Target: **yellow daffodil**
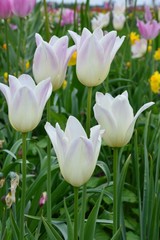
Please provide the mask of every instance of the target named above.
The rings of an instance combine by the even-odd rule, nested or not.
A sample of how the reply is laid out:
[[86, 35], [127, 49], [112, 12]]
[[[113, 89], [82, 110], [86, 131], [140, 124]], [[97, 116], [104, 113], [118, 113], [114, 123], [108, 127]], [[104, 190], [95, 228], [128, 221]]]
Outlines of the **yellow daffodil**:
[[130, 39], [131, 45], [132, 45], [141, 38], [140, 37], [136, 32], [131, 32], [130, 35]]
[[160, 73], [157, 71], [156, 70], [152, 76], [151, 75], [150, 81], [150, 85], [152, 92], [156, 93], [160, 93]]
[[159, 48], [155, 51], [154, 56], [154, 60], [159, 61], [160, 59], [160, 48]]

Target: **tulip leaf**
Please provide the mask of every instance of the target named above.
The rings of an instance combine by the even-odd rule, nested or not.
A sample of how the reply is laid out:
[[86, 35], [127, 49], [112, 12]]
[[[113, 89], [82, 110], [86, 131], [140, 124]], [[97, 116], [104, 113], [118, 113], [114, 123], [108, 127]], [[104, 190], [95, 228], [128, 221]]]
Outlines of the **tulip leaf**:
[[106, 163], [102, 161], [98, 161], [97, 164], [97, 166], [99, 166], [106, 176], [108, 181], [109, 183], [110, 181], [110, 177], [111, 179], [110, 175], [110, 171]]
[[96, 221], [97, 219], [98, 213], [102, 199], [103, 194], [103, 190], [101, 193], [101, 194], [98, 199], [89, 216], [86, 223], [84, 233], [84, 239], [91, 240], [95, 239], [94, 238], [96, 225]]
[[13, 234], [14, 239], [17, 240], [19, 239], [19, 230], [18, 225], [17, 225], [13, 216], [12, 212], [10, 212], [11, 226], [12, 226]]
[[74, 239], [73, 228], [72, 222], [69, 214], [65, 199], [64, 200], [64, 204], [66, 219], [67, 223], [68, 235], [69, 239], [72, 240]]
[[45, 219], [46, 218], [42, 217], [42, 220], [46, 230], [48, 237], [52, 240], [63, 240], [59, 233], [57, 231], [53, 226], [54, 225], [49, 224]]
[[121, 228], [119, 228], [111, 239], [112, 240], [121, 240], [122, 239], [121, 232]]

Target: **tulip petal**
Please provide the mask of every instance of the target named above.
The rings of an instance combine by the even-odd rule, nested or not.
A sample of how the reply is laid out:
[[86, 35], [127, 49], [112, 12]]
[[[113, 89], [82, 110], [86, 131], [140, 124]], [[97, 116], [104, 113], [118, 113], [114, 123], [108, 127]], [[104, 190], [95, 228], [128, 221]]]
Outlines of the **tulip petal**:
[[112, 61], [115, 56], [115, 55], [122, 44], [125, 38], [125, 36], [120, 37], [122, 38], [117, 37], [113, 48], [110, 55], [110, 61]]
[[[104, 66], [106, 71], [107, 66], [105, 66], [104, 61], [104, 56], [103, 49], [99, 44], [99, 43], [95, 37], [93, 36], [91, 36], [91, 37], [87, 39], [83, 45], [81, 47], [79, 53], [77, 57], [77, 67], [76, 72], [77, 70], [77, 75], [81, 83], [88, 86], [95, 86], [99, 84], [105, 79], [106, 75], [103, 74], [104, 69], [103, 65]], [[93, 56], [92, 58], [90, 57]]]
[[52, 82], [53, 81], [54, 81], [57, 75], [59, 70], [59, 66], [57, 57], [52, 49], [52, 48], [50, 45], [43, 42], [37, 48], [35, 52], [33, 63], [33, 74], [37, 83], [41, 81], [50, 77]]
[[53, 47], [55, 43], [56, 43], [59, 38], [58, 37], [54, 35], [55, 36], [52, 36], [49, 42], [49, 44]]
[[11, 105], [10, 103], [9, 110], [9, 117], [11, 124], [17, 131], [26, 132], [33, 130], [38, 124], [40, 120], [42, 115], [42, 111], [39, 110], [38, 105], [36, 98], [34, 94], [31, 90], [26, 87], [23, 87], [17, 91], [13, 99], [11, 100], [13, 101]]
[[50, 79], [51, 78], [44, 80], [39, 83], [36, 87], [36, 94], [35, 92], [38, 101], [39, 107], [43, 109], [47, 101], [51, 95], [52, 91], [52, 85]]
[[59, 40], [55, 42], [53, 47], [52, 48], [55, 53], [55, 55], [59, 57], [59, 66], [60, 68], [63, 67], [64, 63], [63, 65], [64, 60], [66, 57], [67, 53], [68, 41], [68, 37], [66, 36], [59, 38]]
[[35, 36], [36, 45], [39, 46], [43, 41], [43, 39], [40, 34], [36, 33]]
[[98, 125], [93, 127], [92, 127], [90, 131], [91, 132], [90, 135], [90, 140], [92, 141], [94, 153], [94, 158], [97, 159], [98, 157], [101, 145], [101, 135], [105, 132], [101, 130], [100, 129], [100, 125]]
[[145, 110], [155, 104], [154, 102], [150, 102], [145, 104], [138, 110], [138, 111], [134, 117], [130, 125], [127, 130], [126, 135], [126, 139], [130, 139], [128, 141], [129, 143], [129, 141], [132, 136], [134, 128], [135, 123], [140, 114]]
[[100, 92], [96, 92], [96, 103], [100, 105], [101, 105], [102, 109], [103, 107], [108, 109], [109, 111], [111, 107], [112, 105], [112, 103], [114, 99], [111, 95], [111, 94], [106, 93], [104, 96], [104, 94]]
[[19, 88], [21, 88], [21, 84], [17, 78], [11, 75], [9, 75], [9, 85], [12, 98], [13, 98], [14, 95]]
[[92, 174], [94, 170], [96, 163], [94, 160], [93, 149], [91, 141], [85, 138], [82, 137], [73, 141], [67, 153], [65, 162], [64, 163], [62, 170], [62, 174], [66, 181], [70, 183], [72, 185], [76, 187], [79, 187], [88, 181]]
[[100, 42], [102, 45], [104, 49], [104, 54], [107, 54], [105, 55], [110, 56], [110, 54], [115, 43], [117, 33], [116, 31], [112, 31], [108, 33], [100, 40]]
[[124, 94], [122, 95], [123, 94], [119, 95], [114, 99], [112, 106], [112, 112], [114, 113], [114, 117], [116, 120], [117, 126], [119, 130], [119, 133], [123, 136], [128, 128], [134, 117], [133, 110], [130, 104], [129, 103], [128, 99]]
[[66, 149], [66, 145], [63, 136], [62, 139], [64, 140], [61, 140], [61, 135], [62, 137], [63, 133], [60, 129], [59, 125], [57, 124], [55, 129], [48, 121], [45, 125], [45, 129], [51, 141], [54, 148], [55, 154], [56, 152], [57, 158], [61, 169], [63, 162], [64, 164], [64, 158]]
[[6, 99], [8, 106], [10, 104], [11, 100], [11, 96], [10, 89], [7, 85], [0, 83], [0, 91], [2, 92]]
[[76, 32], [69, 30], [68, 31], [69, 33], [75, 43], [77, 47], [78, 49], [79, 47], [81, 36], [76, 33]]
[[70, 141], [80, 137], [80, 136], [83, 137], [81, 136], [87, 137], [86, 133], [80, 122], [74, 117], [72, 116], [71, 115], [68, 119], [67, 124], [65, 129], [65, 133], [67, 137], [69, 140]]
[[101, 28], [96, 28], [93, 33], [94, 36], [99, 40], [103, 38], [103, 32]]
[[31, 89], [32, 89], [33, 91], [36, 86], [35, 82], [34, 81], [30, 75], [26, 74], [22, 74], [18, 79], [22, 86], [26, 86]]
[[114, 117], [113, 118], [112, 113], [105, 109], [100, 106], [101, 105], [95, 104], [95, 106], [93, 107], [95, 119], [96, 119], [98, 123], [101, 127], [101, 129], [105, 129], [105, 132], [102, 137], [104, 140], [104, 144], [111, 146], [112, 146], [113, 142], [115, 142], [117, 139], [117, 135], [114, 133], [117, 133], [118, 130], [117, 127]]

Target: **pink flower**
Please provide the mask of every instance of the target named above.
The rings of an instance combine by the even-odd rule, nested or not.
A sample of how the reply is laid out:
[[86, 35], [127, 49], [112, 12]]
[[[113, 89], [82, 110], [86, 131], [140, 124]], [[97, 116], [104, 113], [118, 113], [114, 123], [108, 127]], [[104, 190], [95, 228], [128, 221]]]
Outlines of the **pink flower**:
[[145, 39], [142, 39], [138, 40], [131, 46], [132, 58], [139, 58], [141, 57], [146, 53], [147, 49], [147, 40]]
[[11, 0], [11, 2], [12, 10], [15, 15], [19, 17], [24, 17], [28, 15], [30, 13], [31, 13], [36, 3], [36, 0]]
[[137, 22], [137, 26], [142, 37], [148, 40], [149, 39], [153, 39], [157, 37], [159, 33], [160, 29], [160, 23], [159, 23], [155, 20], [154, 20], [150, 22], [149, 21], [146, 23], [138, 19]]
[[45, 192], [43, 192], [40, 198], [39, 203], [40, 207], [41, 207], [46, 203], [47, 199], [47, 193]]
[[74, 11], [72, 9], [66, 8], [67, 9], [63, 9], [62, 15], [61, 26], [68, 25], [69, 24], [73, 24], [74, 20]]
[[10, 0], [1, 0], [0, 3], [0, 18], [4, 18], [5, 19], [11, 16], [12, 13], [11, 8], [11, 4]]

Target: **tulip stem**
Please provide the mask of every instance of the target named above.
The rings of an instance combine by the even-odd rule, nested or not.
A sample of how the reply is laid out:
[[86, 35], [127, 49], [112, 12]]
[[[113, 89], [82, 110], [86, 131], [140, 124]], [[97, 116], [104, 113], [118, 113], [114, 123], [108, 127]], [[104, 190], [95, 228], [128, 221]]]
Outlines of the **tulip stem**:
[[5, 21], [5, 30], [6, 42], [6, 46], [7, 50], [6, 48], [7, 54], [7, 72], [9, 75], [10, 71], [10, 67], [9, 54], [9, 47], [8, 32], [8, 26], [7, 19], [3, 20]]
[[[47, 174], [47, 218], [49, 223], [51, 223], [51, 142], [49, 137], [48, 136], [47, 143], [48, 141], [47, 150], [47, 167], [48, 165]], [[50, 109], [50, 98], [47, 103], [47, 120], [49, 123], [51, 118]]]
[[119, 172], [118, 155], [118, 148], [114, 148], [113, 153], [113, 188], [114, 186], [113, 195], [113, 235], [115, 234], [118, 229], [119, 225], [118, 212], [118, 186]]
[[21, 169], [22, 173], [22, 190], [21, 201], [20, 218], [20, 239], [23, 240], [24, 238], [24, 233], [25, 235], [24, 228], [24, 222], [25, 206], [25, 202], [26, 186], [26, 138], [27, 134], [26, 133], [22, 133], [22, 171]]
[[85, 219], [86, 205], [86, 198], [87, 200], [86, 191], [86, 184], [83, 185], [82, 196], [82, 205], [81, 216], [81, 220], [80, 224], [81, 222], [80, 227], [80, 240], [84, 240], [84, 231]]
[[78, 240], [78, 188], [76, 187], [74, 187], [74, 240]]
[[20, 17], [19, 22], [19, 29], [18, 38], [17, 51], [17, 55], [16, 70], [16, 77], [18, 77], [19, 73], [18, 75], [19, 69], [19, 67], [20, 57], [22, 44], [21, 46], [22, 32], [24, 31], [22, 30], [23, 24], [23, 18]]
[[88, 87], [88, 91], [87, 102], [87, 112], [86, 127], [86, 131], [88, 138], [90, 133], [90, 128], [91, 114], [91, 105], [92, 101], [91, 103], [92, 99], [92, 87]]

